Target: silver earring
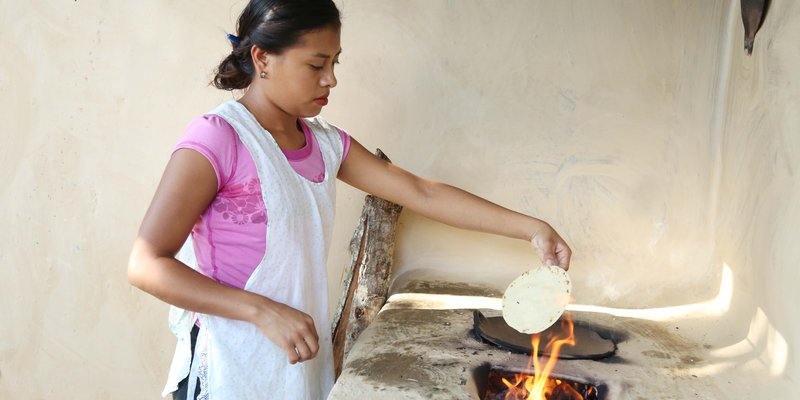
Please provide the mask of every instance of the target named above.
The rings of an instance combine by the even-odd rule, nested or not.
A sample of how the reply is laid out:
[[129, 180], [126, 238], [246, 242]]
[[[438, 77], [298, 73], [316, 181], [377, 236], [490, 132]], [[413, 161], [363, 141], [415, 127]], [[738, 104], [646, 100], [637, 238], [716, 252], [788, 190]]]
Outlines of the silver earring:
[[259, 75], [260, 78], [263, 79], [267, 79], [267, 75], [265, 71], [261, 71]]

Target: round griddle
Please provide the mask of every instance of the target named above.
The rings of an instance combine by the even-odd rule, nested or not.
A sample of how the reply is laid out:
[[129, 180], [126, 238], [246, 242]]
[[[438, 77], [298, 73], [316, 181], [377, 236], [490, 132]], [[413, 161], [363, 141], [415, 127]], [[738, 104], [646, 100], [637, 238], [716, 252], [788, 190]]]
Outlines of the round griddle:
[[[519, 353], [532, 354], [531, 340], [533, 335], [521, 333], [510, 327], [501, 316], [495, 317], [485, 317], [479, 310], [474, 310], [474, 323], [473, 330], [476, 335], [486, 341], [504, 349]], [[611, 356], [615, 353], [616, 347], [615, 343], [610, 340], [602, 338], [597, 332], [576, 322], [574, 328], [575, 346], [563, 345], [558, 356], [561, 359], [600, 359]], [[550, 356], [549, 352], [544, 348], [551, 338], [565, 338], [568, 334], [562, 326], [561, 318], [550, 327], [540, 333], [541, 337], [539, 349], [539, 356]]]

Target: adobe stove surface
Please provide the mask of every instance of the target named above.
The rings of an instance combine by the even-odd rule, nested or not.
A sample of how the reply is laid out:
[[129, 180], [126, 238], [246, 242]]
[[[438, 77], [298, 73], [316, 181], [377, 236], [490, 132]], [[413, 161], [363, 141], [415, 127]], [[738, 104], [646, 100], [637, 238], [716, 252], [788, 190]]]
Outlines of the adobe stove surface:
[[[360, 337], [347, 357], [342, 373], [328, 399], [339, 400], [358, 398], [405, 399], [480, 399], [478, 371], [488, 365], [500, 369], [514, 371], [526, 367], [529, 356], [504, 350], [476, 338], [473, 334], [473, 309], [480, 309], [487, 317], [498, 316], [500, 312], [486, 307], [495, 302], [500, 295], [482, 287], [473, 288], [477, 296], [469, 296], [462, 283], [449, 292], [449, 283], [428, 281], [423, 285], [412, 285], [391, 298], [369, 327]], [[604, 400], [630, 399], [727, 399], [713, 381], [698, 378], [693, 371], [704, 363], [709, 347], [683, 339], [674, 327], [663, 323], [572, 311], [571, 316], [576, 325], [587, 326], [618, 344], [615, 356], [596, 360], [559, 360], [552, 372], [556, 376], [601, 386]], [[456, 296], [442, 294], [447, 292], [460, 294]]]

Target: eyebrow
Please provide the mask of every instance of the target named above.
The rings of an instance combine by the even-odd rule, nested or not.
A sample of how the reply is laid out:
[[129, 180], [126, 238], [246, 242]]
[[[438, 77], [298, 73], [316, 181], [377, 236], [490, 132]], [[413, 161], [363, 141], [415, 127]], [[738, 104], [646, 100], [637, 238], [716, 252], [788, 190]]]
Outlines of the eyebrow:
[[[323, 53], [317, 53], [311, 56], [317, 58], [322, 58], [326, 59], [331, 57], [330, 55]], [[340, 55], [342, 52], [341, 48], [336, 54], [336, 56]]]

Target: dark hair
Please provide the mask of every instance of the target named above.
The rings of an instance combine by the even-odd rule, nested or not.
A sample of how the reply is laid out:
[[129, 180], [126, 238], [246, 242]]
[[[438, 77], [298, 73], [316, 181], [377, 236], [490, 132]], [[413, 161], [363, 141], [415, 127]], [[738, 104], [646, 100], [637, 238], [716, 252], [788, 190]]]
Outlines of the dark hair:
[[252, 81], [255, 71], [250, 52], [253, 45], [274, 54], [280, 54], [298, 43], [303, 34], [328, 27], [340, 28], [341, 24], [339, 11], [332, 0], [251, 0], [242, 12], [238, 20], [236, 37], [231, 39], [233, 50], [218, 66], [212, 83], [216, 88], [226, 90], [245, 89]]

